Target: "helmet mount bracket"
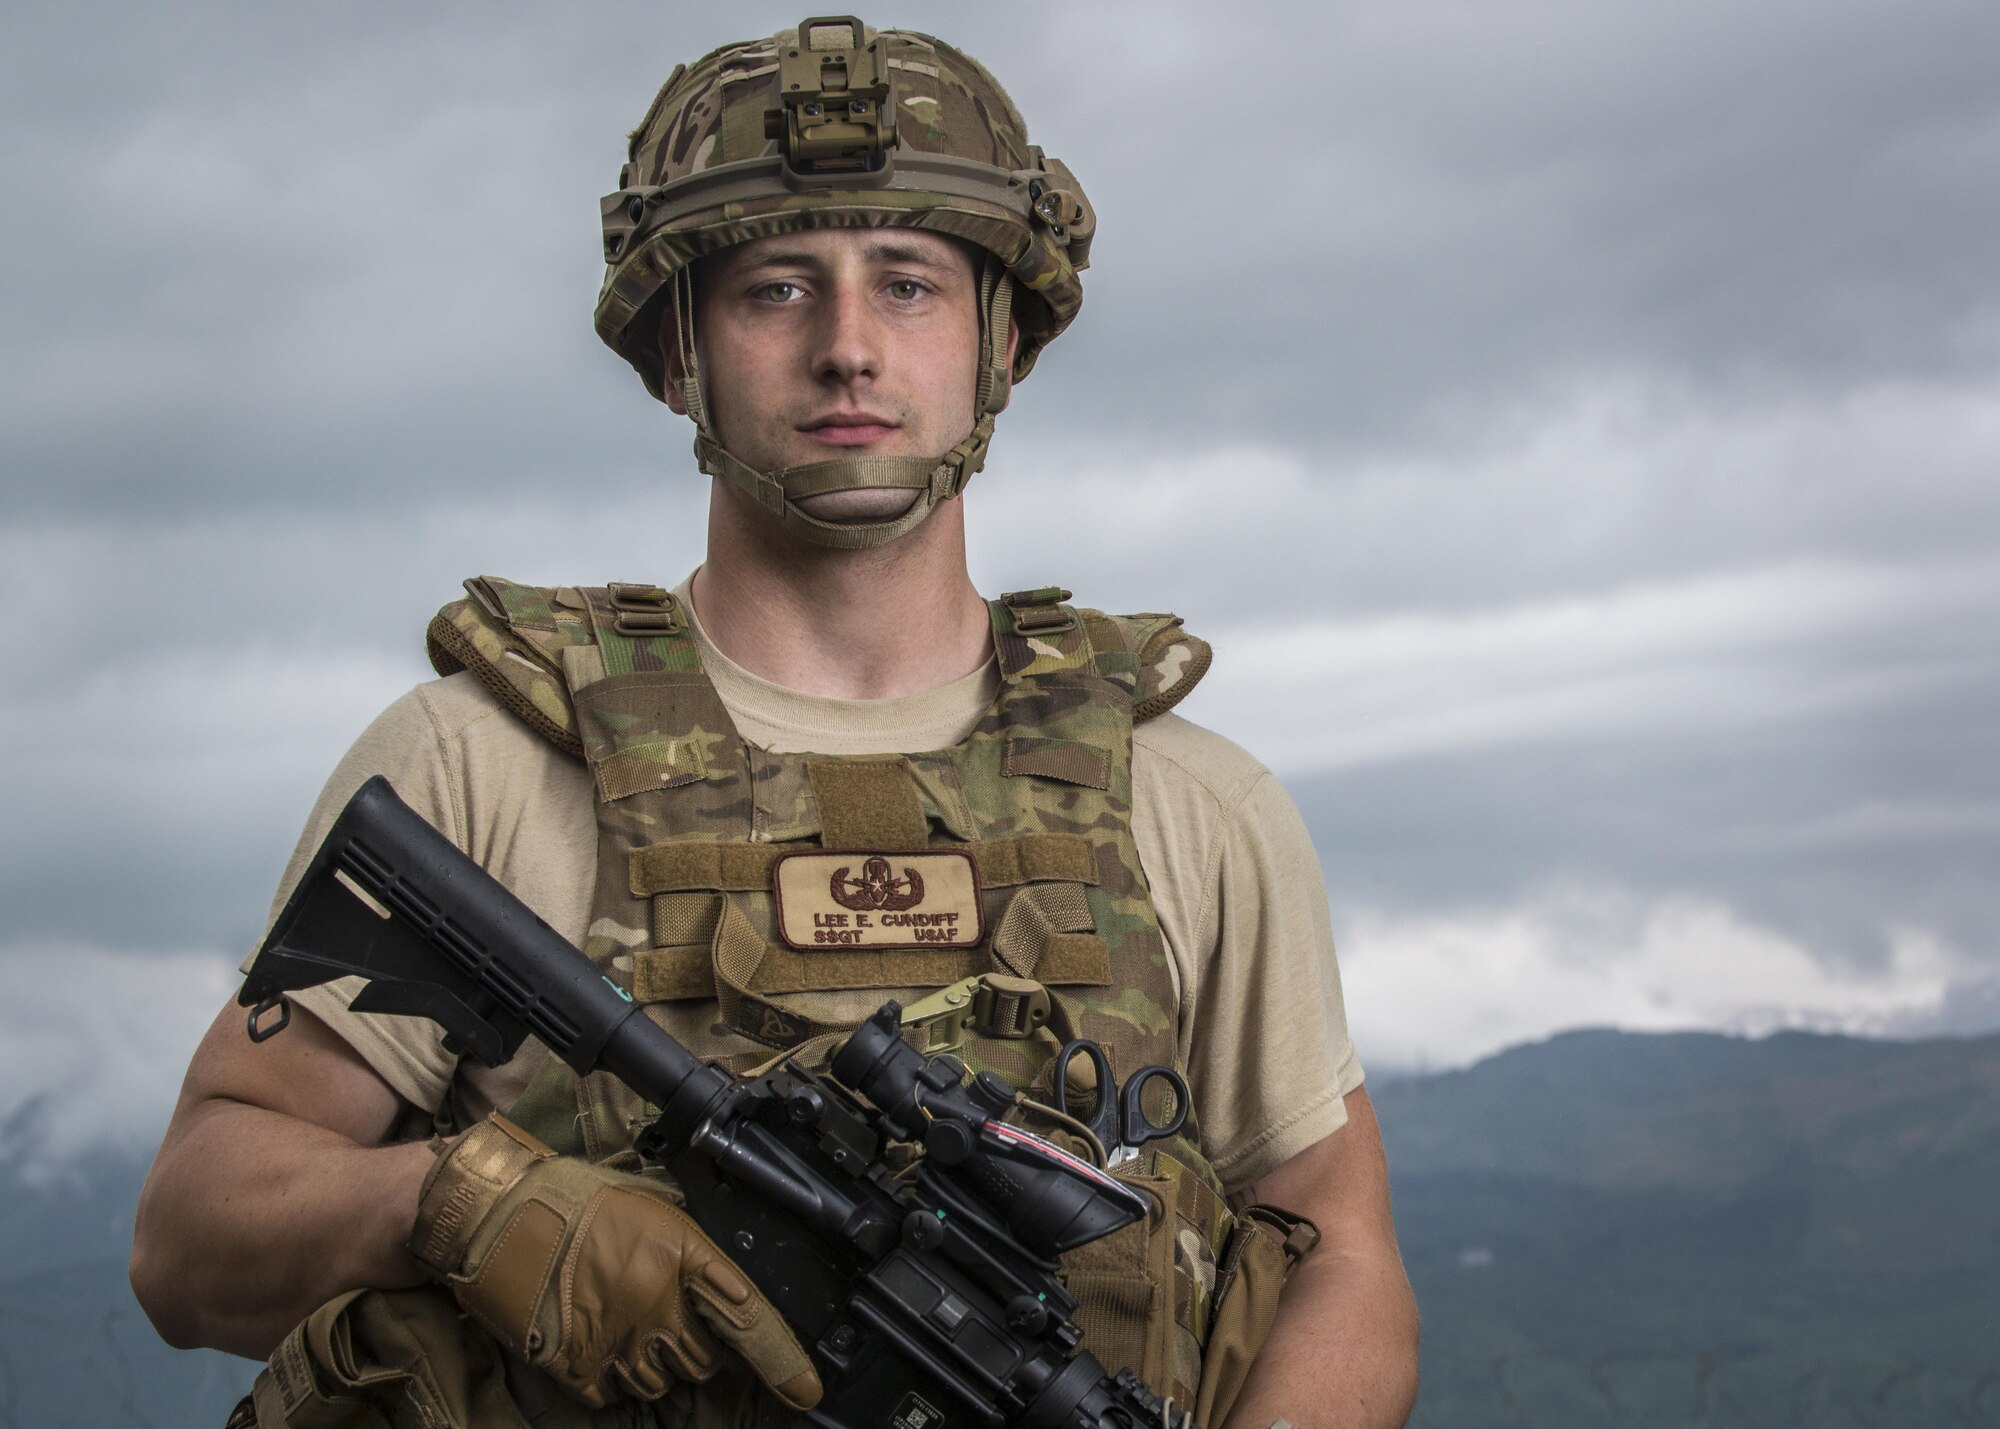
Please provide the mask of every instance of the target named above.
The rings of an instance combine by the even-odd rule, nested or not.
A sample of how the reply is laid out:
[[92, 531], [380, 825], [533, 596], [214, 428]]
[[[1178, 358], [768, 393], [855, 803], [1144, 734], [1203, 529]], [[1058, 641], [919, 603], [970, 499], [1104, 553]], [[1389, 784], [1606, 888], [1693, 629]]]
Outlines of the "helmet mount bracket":
[[896, 146], [896, 114], [893, 82], [880, 37], [870, 37], [858, 17], [811, 17], [800, 24], [795, 42], [780, 46], [773, 104], [764, 117], [765, 137], [780, 143], [789, 168], [799, 175], [850, 176], [882, 169]]

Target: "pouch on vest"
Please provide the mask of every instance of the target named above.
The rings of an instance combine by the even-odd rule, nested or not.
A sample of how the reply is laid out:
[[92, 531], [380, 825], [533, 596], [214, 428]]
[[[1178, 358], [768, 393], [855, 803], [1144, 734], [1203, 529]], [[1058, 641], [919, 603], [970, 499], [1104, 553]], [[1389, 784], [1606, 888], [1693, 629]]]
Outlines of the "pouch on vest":
[[1117, 1173], [1120, 1179], [1146, 1193], [1154, 1206], [1149, 1216], [1099, 1241], [1064, 1254], [1062, 1277], [1079, 1302], [1077, 1318], [1087, 1346], [1105, 1365], [1129, 1367], [1155, 1389], [1186, 1407], [1194, 1402], [1211, 1333], [1213, 1298], [1219, 1272], [1212, 1248], [1228, 1239], [1233, 1217], [1206, 1182], [1167, 1151], [1149, 1152]]
[[718, 1429], [736, 1421], [697, 1408], [691, 1388], [679, 1385], [657, 1404], [623, 1401], [594, 1412], [569, 1396], [555, 1381], [506, 1355], [495, 1340], [461, 1311], [445, 1288], [427, 1285], [403, 1289], [352, 1291], [326, 1303], [286, 1337], [256, 1381], [251, 1398], [256, 1429]]
[[527, 1429], [509, 1389], [498, 1343], [462, 1317], [448, 1293], [432, 1286], [405, 1290], [350, 1292], [327, 1302], [284, 1338], [253, 1386], [258, 1429], [398, 1429], [404, 1425], [490, 1424], [499, 1429]]
[[1321, 1234], [1311, 1221], [1274, 1207], [1259, 1205], [1248, 1207], [1237, 1221], [1220, 1263], [1215, 1305], [1194, 1412], [1197, 1421], [1205, 1426], [1219, 1425], [1228, 1416], [1271, 1329], [1287, 1279], [1299, 1263], [1316, 1248]]

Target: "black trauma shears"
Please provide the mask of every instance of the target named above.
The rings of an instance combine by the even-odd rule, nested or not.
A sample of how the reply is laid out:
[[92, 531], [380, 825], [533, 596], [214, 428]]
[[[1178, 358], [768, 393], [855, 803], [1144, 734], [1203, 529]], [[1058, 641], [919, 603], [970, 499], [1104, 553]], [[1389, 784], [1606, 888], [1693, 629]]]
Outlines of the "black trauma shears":
[[[1186, 1123], [1191, 1098], [1184, 1078], [1172, 1068], [1158, 1063], [1135, 1070], [1121, 1089], [1117, 1087], [1107, 1055], [1100, 1044], [1088, 1039], [1075, 1039], [1065, 1043], [1056, 1056], [1051, 1071], [1053, 1105], [1059, 1111], [1082, 1122], [1102, 1142], [1109, 1168], [1136, 1157], [1146, 1142], [1178, 1133]], [[1078, 1104], [1089, 1093], [1077, 1094], [1069, 1090], [1068, 1075], [1072, 1059], [1080, 1054], [1090, 1062], [1095, 1074], [1095, 1110], [1083, 1117]], [[1149, 1118], [1142, 1103], [1149, 1082], [1163, 1080], [1173, 1095], [1173, 1112], [1167, 1120], [1156, 1123]]]

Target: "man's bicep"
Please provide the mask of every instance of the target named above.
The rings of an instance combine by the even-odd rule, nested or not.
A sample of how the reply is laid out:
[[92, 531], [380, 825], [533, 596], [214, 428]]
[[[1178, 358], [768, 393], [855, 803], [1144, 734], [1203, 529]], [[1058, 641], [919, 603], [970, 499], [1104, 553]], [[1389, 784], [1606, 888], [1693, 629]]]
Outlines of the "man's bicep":
[[1308, 1217], [1320, 1228], [1323, 1248], [1339, 1254], [1396, 1248], [1385, 1154], [1378, 1123], [1365, 1087], [1358, 1087], [1345, 1096], [1346, 1123], [1240, 1190], [1231, 1199], [1241, 1204], [1268, 1203]]
[[224, 1007], [204, 1036], [190, 1064], [174, 1120], [181, 1123], [204, 1108], [229, 1102], [254, 1106], [318, 1125], [365, 1146], [381, 1143], [408, 1109], [408, 1103], [353, 1047], [307, 1009], [294, 1005], [286, 1031], [262, 1043], [251, 1042], [246, 1029], [246, 1010], [232, 1003]]

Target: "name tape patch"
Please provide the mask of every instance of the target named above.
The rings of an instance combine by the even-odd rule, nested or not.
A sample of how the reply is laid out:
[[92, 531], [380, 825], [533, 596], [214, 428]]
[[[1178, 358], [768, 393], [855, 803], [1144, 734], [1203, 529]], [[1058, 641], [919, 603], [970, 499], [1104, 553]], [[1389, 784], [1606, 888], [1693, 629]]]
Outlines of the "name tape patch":
[[960, 948], [978, 944], [983, 936], [983, 908], [976, 869], [969, 852], [935, 850], [915, 853], [880, 854], [863, 851], [802, 851], [781, 856], [774, 865], [778, 933], [787, 946], [802, 950], [843, 948], [860, 949]]

